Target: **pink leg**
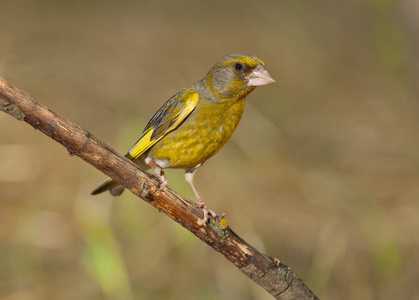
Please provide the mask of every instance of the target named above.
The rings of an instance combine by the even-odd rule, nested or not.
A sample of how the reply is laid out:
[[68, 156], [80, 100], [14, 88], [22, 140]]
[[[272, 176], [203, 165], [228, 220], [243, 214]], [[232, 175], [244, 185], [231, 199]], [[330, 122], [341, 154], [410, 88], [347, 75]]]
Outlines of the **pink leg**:
[[193, 178], [196, 171], [196, 168], [191, 171], [187, 170], [185, 173], [185, 179], [187, 183], [191, 186], [192, 190], [193, 191], [197, 201], [196, 206], [202, 209], [204, 214], [201, 225], [203, 225], [207, 222], [208, 218], [208, 216], [209, 212], [214, 219], [217, 216], [215, 212], [207, 208], [206, 204], [203, 201], [199, 195], [193, 183]]
[[154, 169], [154, 175], [158, 177], [161, 181], [162, 182], [159, 189], [161, 190], [162, 189], [167, 185], [168, 181], [166, 177], [165, 178], [164, 173], [161, 167], [156, 164], [151, 158], [147, 157], [144, 162]]

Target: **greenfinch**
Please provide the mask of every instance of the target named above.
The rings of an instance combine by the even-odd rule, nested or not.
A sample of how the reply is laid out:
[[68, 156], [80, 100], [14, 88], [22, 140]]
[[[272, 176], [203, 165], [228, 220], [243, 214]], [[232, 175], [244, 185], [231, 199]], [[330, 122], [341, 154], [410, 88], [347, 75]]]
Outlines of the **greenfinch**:
[[[196, 198], [196, 205], [203, 210], [204, 215], [201, 223], [206, 224], [209, 212], [212, 217], [216, 216], [215, 211], [209, 210], [199, 195], [193, 183], [193, 178], [196, 170], [219, 151], [229, 140], [236, 128], [241, 118], [245, 104], [245, 99], [256, 87], [270, 84], [275, 82], [264, 66], [263, 62], [258, 58], [250, 55], [240, 54], [230, 54], [220, 59], [209, 71], [203, 79], [179, 91], [166, 102], [155, 114], [148, 123], [139, 139], [125, 156], [129, 159], [134, 161], [144, 169], [153, 168], [155, 176], [161, 180], [160, 190], [169, 183], [164, 175], [163, 168], [185, 169], [185, 181], [190, 185]], [[108, 190], [114, 196], [119, 196], [125, 188], [110, 178], [91, 192], [92, 196]]]

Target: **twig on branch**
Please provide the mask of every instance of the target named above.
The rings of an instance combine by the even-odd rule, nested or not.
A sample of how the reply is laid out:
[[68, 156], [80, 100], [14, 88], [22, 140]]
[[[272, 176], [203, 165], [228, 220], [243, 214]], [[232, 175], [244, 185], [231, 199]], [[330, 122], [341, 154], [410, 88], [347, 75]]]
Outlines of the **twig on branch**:
[[204, 227], [200, 226], [198, 221], [202, 218], [202, 211], [196, 208], [193, 202], [166, 187], [162, 190], [158, 189], [159, 182], [148, 173], [143, 171], [136, 165], [112, 149], [85, 130], [53, 112], [30, 96], [0, 78], [0, 109], [19, 120], [23, 120], [32, 126], [63, 145], [71, 155], [76, 155], [127, 188], [136, 195], [149, 203], [191, 232], [225, 257], [251, 279], [266, 290], [277, 299], [285, 300], [296, 299], [318, 299], [289, 267], [270, 257], [259, 252], [232, 231], [228, 226], [223, 216], [210, 220], [210, 224]]

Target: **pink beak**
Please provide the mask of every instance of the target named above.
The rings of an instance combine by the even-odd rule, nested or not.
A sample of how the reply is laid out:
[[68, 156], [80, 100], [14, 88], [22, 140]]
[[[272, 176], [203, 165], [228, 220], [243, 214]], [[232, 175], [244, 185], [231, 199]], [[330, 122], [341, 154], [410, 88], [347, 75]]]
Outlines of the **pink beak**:
[[262, 67], [258, 67], [258, 68], [251, 72], [248, 76], [248, 81], [247, 85], [256, 87], [261, 86], [267, 85], [276, 82], [268, 72], [267, 70]]

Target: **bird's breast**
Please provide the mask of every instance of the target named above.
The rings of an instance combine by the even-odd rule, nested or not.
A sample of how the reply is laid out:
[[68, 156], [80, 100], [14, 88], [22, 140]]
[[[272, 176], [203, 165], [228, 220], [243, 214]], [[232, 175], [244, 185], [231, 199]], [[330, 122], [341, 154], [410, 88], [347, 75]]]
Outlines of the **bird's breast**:
[[172, 168], [190, 168], [202, 163], [217, 153], [228, 141], [237, 127], [242, 115], [244, 108], [244, 99], [231, 103], [223, 103], [215, 104], [208, 101], [200, 102], [188, 118], [175, 130], [169, 133], [151, 148], [148, 156], [165, 162], [165, 167]]

